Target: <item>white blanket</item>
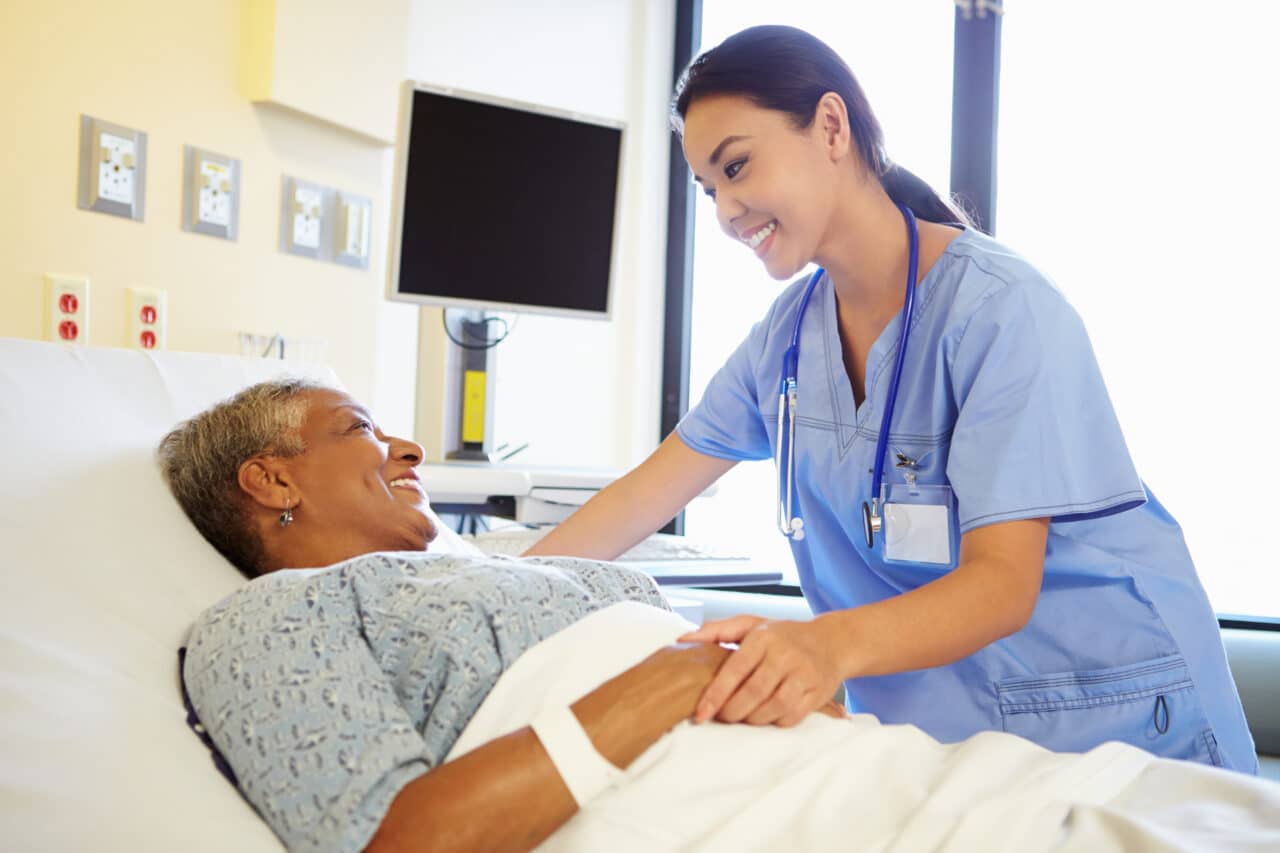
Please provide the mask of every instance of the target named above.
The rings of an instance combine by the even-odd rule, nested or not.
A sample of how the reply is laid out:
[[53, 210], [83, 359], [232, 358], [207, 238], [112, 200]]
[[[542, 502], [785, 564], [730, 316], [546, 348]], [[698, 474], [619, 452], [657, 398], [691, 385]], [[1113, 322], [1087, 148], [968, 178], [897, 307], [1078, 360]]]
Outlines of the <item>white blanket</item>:
[[[540, 847], [547, 851], [749, 851], [846, 849], [864, 851], [1032, 851], [1052, 849], [1065, 839], [1065, 821], [1074, 806], [1103, 805], [1112, 799], [1156, 759], [1141, 750], [1112, 742], [1085, 754], [1056, 754], [1010, 734], [983, 733], [955, 745], [942, 745], [913, 726], [882, 725], [870, 714], [839, 720], [815, 714], [794, 729], [682, 722], [639, 757], [626, 771], [624, 783], [593, 801]], [[449, 760], [527, 724], [543, 706], [570, 703], [693, 627], [679, 616], [627, 602], [602, 610], [532, 648], [502, 677], [452, 751]]]

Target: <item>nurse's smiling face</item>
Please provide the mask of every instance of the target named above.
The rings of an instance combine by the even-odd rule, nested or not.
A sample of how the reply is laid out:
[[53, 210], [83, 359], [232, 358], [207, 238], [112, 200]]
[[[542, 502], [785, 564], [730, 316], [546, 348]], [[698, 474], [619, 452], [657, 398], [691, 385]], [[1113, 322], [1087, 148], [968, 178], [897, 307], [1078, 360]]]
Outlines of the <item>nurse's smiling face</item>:
[[787, 113], [760, 107], [743, 96], [717, 95], [698, 99], [690, 105], [684, 120], [683, 150], [696, 180], [715, 203], [718, 220], [724, 232], [756, 253], [774, 279], [790, 279], [819, 254], [819, 248], [826, 238], [840, 180], [839, 168], [848, 168], [846, 148], [833, 152], [831, 134], [824, 129], [822, 104], [812, 125], [799, 129]]

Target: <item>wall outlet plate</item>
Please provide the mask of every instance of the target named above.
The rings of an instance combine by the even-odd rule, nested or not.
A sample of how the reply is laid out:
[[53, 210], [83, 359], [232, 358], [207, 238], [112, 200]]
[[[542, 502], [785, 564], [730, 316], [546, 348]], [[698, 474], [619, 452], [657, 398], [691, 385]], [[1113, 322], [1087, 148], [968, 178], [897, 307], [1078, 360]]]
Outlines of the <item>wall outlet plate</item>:
[[190, 145], [184, 145], [184, 164], [182, 229], [186, 231], [205, 234], [230, 240], [237, 240], [240, 193], [240, 160]]
[[367, 198], [340, 191], [336, 195], [335, 238], [333, 246], [335, 262], [361, 269], [368, 268], [372, 212], [372, 202]]
[[46, 340], [81, 346], [87, 345], [89, 337], [89, 281], [86, 277], [46, 274], [44, 278], [44, 336]]
[[128, 288], [128, 347], [147, 350], [161, 350], [167, 347], [167, 291], [143, 288]]
[[331, 214], [333, 191], [322, 186], [285, 175], [283, 182], [281, 224], [281, 251], [318, 259], [324, 258], [323, 248], [332, 238]]
[[92, 210], [142, 221], [144, 212], [147, 135], [140, 131], [81, 114], [79, 187], [78, 205], [81, 209]]

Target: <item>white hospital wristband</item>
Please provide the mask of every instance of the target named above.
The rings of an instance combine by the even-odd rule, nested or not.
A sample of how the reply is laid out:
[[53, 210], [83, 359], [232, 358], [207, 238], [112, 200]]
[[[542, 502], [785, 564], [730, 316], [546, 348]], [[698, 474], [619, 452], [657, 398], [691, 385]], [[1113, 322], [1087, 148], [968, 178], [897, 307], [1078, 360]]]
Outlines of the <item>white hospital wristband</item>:
[[569, 707], [559, 706], [542, 710], [530, 724], [578, 806], [582, 807], [622, 778], [623, 772], [604, 758], [595, 748], [581, 725]]

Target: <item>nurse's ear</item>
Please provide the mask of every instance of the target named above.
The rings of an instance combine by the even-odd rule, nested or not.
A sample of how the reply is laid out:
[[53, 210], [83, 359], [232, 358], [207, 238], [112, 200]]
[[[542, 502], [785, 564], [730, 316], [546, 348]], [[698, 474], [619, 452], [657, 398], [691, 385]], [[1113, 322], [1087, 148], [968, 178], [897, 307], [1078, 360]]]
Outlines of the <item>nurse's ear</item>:
[[848, 113], [844, 100], [836, 92], [826, 92], [818, 102], [811, 127], [830, 161], [834, 163], [844, 160], [850, 153], [852, 143]]

